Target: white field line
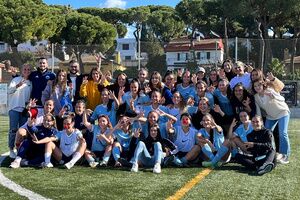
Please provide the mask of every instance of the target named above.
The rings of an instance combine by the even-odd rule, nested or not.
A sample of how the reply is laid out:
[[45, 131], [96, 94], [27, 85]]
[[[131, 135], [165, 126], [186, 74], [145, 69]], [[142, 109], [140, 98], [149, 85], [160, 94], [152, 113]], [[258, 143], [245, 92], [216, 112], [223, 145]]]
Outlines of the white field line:
[[[0, 169], [0, 184], [18, 194], [22, 196], [26, 197], [30, 200], [50, 200], [38, 194], [33, 192], [33, 191], [26, 189], [19, 185], [9, 179], [5, 177], [1, 171]], [[6, 153], [1, 155], [0, 158], [0, 167], [4, 160], [9, 154], [9, 152]]]

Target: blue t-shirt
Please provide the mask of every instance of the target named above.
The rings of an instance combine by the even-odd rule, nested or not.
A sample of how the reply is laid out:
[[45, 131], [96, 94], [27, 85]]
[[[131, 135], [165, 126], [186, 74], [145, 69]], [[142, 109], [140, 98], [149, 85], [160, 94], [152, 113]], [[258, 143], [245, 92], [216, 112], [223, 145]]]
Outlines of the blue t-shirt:
[[253, 131], [253, 127], [251, 123], [249, 123], [247, 129], [245, 129], [243, 124], [242, 124], [237, 127], [233, 133], [235, 135], [239, 137], [241, 137], [239, 138], [243, 141], [241, 142], [247, 142], [247, 135]]
[[[209, 102], [210, 108], [213, 108], [214, 106], [214, 98], [212, 94], [208, 92], [205, 92], [205, 97], [208, 98]], [[194, 106], [198, 107], [198, 106], [200, 99], [200, 98], [197, 94], [197, 92], [194, 96], [194, 102], [195, 100]]]
[[128, 151], [129, 149], [131, 138], [132, 138], [130, 134], [126, 133], [122, 130], [120, 129], [118, 129], [114, 131], [113, 136], [116, 142], [117, 141], [118, 141], [122, 147], [124, 151]]
[[[156, 109], [153, 108], [152, 105], [148, 105], [150, 106], [144, 106], [144, 116], [147, 117], [148, 117], [148, 115], [151, 111], [155, 111]], [[164, 112], [168, 114], [170, 114], [169, 109], [169, 108], [165, 106], [159, 105], [158, 108]], [[169, 119], [165, 116], [159, 116], [159, 121], [163, 123], [163, 122], [167, 122], [168, 120]]]
[[194, 98], [195, 94], [195, 89], [194, 85], [190, 84], [189, 86], [185, 87], [182, 86], [182, 84], [178, 84], [176, 87], [176, 90], [179, 91], [179, 92], [182, 96], [185, 102], [187, 102], [187, 101], [189, 97]]
[[112, 125], [113, 126], [115, 126], [117, 124], [116, 117], [115, 102], [113, 102], [110, 111], [107, 111], [107, 105], [101, 104], [96, 107], [91, 117], [91, 121], [93, 121], [97, 120], [100, 115], [107, 115], [109, 118]]
[[216, 89], [214, 92], [214, 96], [218, 99], [219, 103], [219, 105], [221, 109], [226, 115], [231, 116], [233, 115], [233, 111], [232, 106], [228, 97], [223, 95], [219, 89]]
[[[137, 97], [134, 101], [134, 106], [136, 109], [138, 105], [141, 108], [144, 104], [149, 102], [150, 100], [150, 99], [147, 95], [143, 94], [141, 94], [141, 95]], [[126, 103], [126, 112], [134, 113], [133, 112], [131, 109], [130, 111], [130, 100], [132, 99], [132, 95], [130, 91], [128, 92], [126, 92], [122, 97], [122, 101]]]
[[29, 75], [29, 79], [32, 83], [32, 87], [31, 98], [34, 98], [38, 100], [37, 104], [40, 105], [42, 105], [41, 98], [43, 90], [45, 89], [49, 80], [55, 80], [56, 75], [50, 71], [49, 72], [48, 70], [43, 73], [42, 73], [39, 71], [34, 71]]
[[[92, 126], [93, 137], [91, 151], [104, 151], [107, 145], [107, 142], [103, 139], [98, 139], [98, 136], [101, 134], [101, 130], [99, 126], [95, 125]], [[111, 131], [108, 129], [103, 133], [106, 135]]]
[[[216, 150], [219, 150], [221, 146], [224, 141], [224, 136], [223, 132], [219, 133], [216, 129], [213, 129], [213, 142], [212, 142]], [[201, 128], [199, 131], [200, 134], [205, 138], [210, 140], [211, 138], [210, 139], [210, 134], [204, 129], [206, 128]]]

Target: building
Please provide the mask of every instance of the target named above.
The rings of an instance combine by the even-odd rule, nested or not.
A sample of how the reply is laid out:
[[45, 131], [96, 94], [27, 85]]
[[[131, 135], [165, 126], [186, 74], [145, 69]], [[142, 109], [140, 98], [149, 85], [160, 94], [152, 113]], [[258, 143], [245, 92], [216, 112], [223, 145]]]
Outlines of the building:
[[192, 43], [188, 37], [181, 37], [183, 38], [178, 38], [171, 41], [165, 46], [166, 60], [168, 69], [180, 68], [186, 66], [188, 62], [196, 61], [198, 65], [207, 66], [215, 65], [215, 64], [223, 62], [224, 50], [222, 39], [203, 39], [198, 38], [193, 40]]
[[[120, 38], [118, 39], [117, 40], [117, 46], [115, 51], [118, 52], [120, 52], [121, 62], [120, 64], [127, 67], [137, 67], [138, 65], [138, 59], [137, 46], [137, 42], [135, 38]], [[144, 66], [147, 64], [148, 58], [147, 53], [143, 52], [141, 52], [141, 65]]]

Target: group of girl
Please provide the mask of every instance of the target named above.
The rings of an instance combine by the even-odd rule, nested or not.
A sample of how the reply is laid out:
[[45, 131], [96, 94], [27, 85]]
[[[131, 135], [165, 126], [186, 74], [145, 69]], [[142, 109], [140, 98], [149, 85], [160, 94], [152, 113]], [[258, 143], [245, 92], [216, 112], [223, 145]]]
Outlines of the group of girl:
[[[283, 87], [283, 83], [270, 73], [265, 78], [261, 70], [255, 69], [247, 73], [242, 62], [233, 63], [227, 59], [220, 70], [216, 69], [212, 70], [206, 79], [205, 69], [201, 67], [196, 74], [186, 71], [179, 70], [176, 81], [174, 72], [168, 71], [163, 78], [158, 72], [153, 72], [147, 81], [148, 72], [145, 68], [140, 70], [137, 77], [129, 81], [125, 73], [119, 74], [114, 82], [95, 68], [90, 72], [90, 78], [84, 78], [80, 86], [80, 95], [84, 100], [78, 100], [74, 103], [73, 86], [67, 80], [67, 73], [61, 69], [57, 74], [55, 81], [49, 83], [42, 94], [42, 102], [52, 104], [52, 109], [44, 112], [43, 119], [38, 122], [37, 117], [30, 115], [27, 123], [17, 132], [16, 141], [18, 148], [18, 155], [11, 164], [12, 168], [38, 163], [45, 167], [53, 167], [53, 163], [62, 164], [69, 169], [83, 156], [91, 167], [112, 165], [116, 167], [130, 166], [132, 172], [137, 172], [140, 166], [153, 167], [153, 173], [161, 173], [161, 165], [189, 166], [201, 162], [204, 167], [217, 167], [233, 159], [251, 169], [255, 169], [259, 175], [272, 171], [276, 160], [280, 163], [285, 164], [289, 163], [290, 148], [287, 130], [290, 111], [283, 98], [279, 93]], [[270, 130], [274, 129], [277, 122], [279, 129], [279, 147], [277, 155], [275, 150], [273, 134]], [[30, 100], [27, 110], [32, 113], [30, 109], [34, 107], [34, 100]]]

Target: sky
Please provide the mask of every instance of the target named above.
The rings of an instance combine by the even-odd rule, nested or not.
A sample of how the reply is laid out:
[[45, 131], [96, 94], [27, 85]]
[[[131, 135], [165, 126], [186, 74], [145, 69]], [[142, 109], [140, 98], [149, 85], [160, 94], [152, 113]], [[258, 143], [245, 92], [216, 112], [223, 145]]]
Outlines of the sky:
[[45, 3], [51, 5], [49, 4], [67, 5], [71, 5], [71, 7], [77, 9], [77, 8], [88, 7], [97, 7], [102, 8], [115, 7], [122, 8], [124, 9], [138, 6], [151, 5], [166, 5], [174, 7], [181, 1], [179, 0], [44, 0]]

